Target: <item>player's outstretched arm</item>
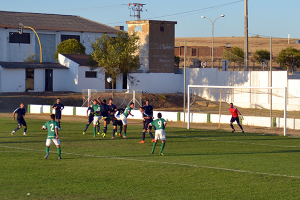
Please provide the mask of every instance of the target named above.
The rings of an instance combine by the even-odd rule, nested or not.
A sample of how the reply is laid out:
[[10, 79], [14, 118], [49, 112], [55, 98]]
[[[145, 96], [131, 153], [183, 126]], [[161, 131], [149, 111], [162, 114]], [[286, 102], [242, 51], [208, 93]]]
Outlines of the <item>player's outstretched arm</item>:
[[128, 114], [132, 116], [133, 117], [134, 117], [133, 113], [132, 115], [130, 111], [128, 111]]
[[13, 112], [13, 117], [12, 121], [15, 121], [15, 112]]
[[101, 99], [100, 95], [97, 99], [97, 102], [101, 104], [101, 102], [100, 97]]

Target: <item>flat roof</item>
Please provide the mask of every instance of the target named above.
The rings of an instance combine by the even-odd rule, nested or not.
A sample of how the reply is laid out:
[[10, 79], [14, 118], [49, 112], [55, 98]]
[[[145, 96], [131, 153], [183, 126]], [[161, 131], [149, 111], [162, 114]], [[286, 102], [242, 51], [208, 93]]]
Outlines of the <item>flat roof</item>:
[[39, 63], [21, 62], [0, 62], [0, 66], [3, 68], [12, 69], [24, 69], [28, 68], [33, 69], [69, 69], [69, 68], [58, 63]]

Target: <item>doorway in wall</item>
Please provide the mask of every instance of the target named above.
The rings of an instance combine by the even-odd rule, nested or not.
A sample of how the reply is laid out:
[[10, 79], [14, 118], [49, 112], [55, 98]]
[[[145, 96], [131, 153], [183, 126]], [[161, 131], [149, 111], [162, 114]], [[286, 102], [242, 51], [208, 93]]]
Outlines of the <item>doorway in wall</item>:
[[53, 91], [53, 69], [45, 69], [45, 91]]
[[34, 90], [34, 69], [26, 69], [26, 92], [28, 92], [30, 90]]

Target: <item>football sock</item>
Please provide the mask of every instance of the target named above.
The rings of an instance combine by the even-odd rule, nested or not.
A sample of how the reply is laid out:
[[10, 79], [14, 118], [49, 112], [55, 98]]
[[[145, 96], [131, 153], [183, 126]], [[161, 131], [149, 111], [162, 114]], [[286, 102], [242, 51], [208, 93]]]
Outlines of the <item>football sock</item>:
[[120, 133], [122, 133], [122, 128], [124, 127], [120, 126]]
[[27, 128], [28, 127], [24, 128], [24, 132], [26, 133], [27, 129]]
[[157, 143], [155, 142], [153, 143], [152, 152], [154, 152], [155, 148]]
[[162, 143], [161, 148], [160, 154], [161, 153], [162, 153], [165, 146], [165, 143]]
[[126, 136], [126, 132], [125, 131], [123, 135]]
[[241, 129], [242, 130], [243, 130], [242, 126], [239, 124], [238, 124]]
[[154, 138], [154, 137], [152, 133], [150, 131], [149, 133], [152, 138], [153, 140]]
[[234, 128], [232, 124], [231, 123], [230, 125], [233, 130]]
[[97, 132], [100, 132], [100, 125], [98, 123], [97, 128]]
[[57, 150], [59, 157], [61, 157], [61, 147], [58, 147]]
[[85, 133], [88, 127], [89, 127], [90, 123], [87, 123], [85, 127], [84, 131]]
[[113, 129], [113, 137], [114, 137], [117, 130], [118, 129]]
[[46, 146], [46, 153], [49, 154], [49, 151], [50, 147]]
[[21, 127], [18, 126], [14, 131], [15, 131], [15, 132], [21, 128]]
[[105, 134], [107, 131], [107, 126], [104, 126], [103, 131]]
[[143, 133], [143, 140], [145, 140], [145, 131], [141, 132]]
[[96, 136], [96, 127], [93, 127], [94, 136]]
[[58, 125], [60, 129], [61, 128], [60, 123], [60, 121], [58, 121]]

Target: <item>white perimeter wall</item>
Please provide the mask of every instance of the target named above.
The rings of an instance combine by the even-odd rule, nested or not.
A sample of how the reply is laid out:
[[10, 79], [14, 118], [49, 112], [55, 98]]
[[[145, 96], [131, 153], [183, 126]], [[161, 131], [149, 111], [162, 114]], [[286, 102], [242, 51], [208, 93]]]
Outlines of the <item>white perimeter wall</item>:
[[181, 74], [167, 73], [131, 73], [127, 76], [130, 77], [127, 82], [128, 86], [127, 90], [128, 89], [133, 90], [142, 90], [143, 92], [152, 93], [172, 93], [183, 92], [183, 75]]
[[[242, 120], [242, 124], [245, 125], [255, 126], [262, 127], [270, 127], [270, 117], [248, 116], [244, 116], [246, 120]], [[62, 112], [62, 115], [70, 115], [83, 116], [87, 116], [87, 107], [79, 107], [65, 106], [65, 108]], [[29, 107], [30, 113], [38, 114], [43, 113], [51, 113], [55, 111], [51, 110], [51, 105], [38, 105], [30, 104]], [[190, 123], [207, 123], [208, 114], [204, 113], [190, 113]], [[156, 119], [158, 112], [162, 112], [162, 117], [168, 121], [177, 121], [178, 112], [156, 111], [155, 110], [153, 114]], [[300, 129], [300, 119], [291, 118], [287, 118], [287, 129]], [[139, 110], [132, 110], [131, 113], [135, 116], [128, 116], [129, 119], [141, 119], [142, 124], [142, 115]], [[231, 115], [221, 115], [220, 123], [225, 124], [229, 124], [230, 118], [231, 120]], [[210, 114], [210, 123], [219, 123], [219, 115], [217, 114]], [[276, 128], [283, 128], [284, 122], [284, 118], [276, 118]], [[183, 122], [184, 113], [179, 111], [180, 119]], [[186, 112], [185, 116], [186, 120], [188, 118], [188, 114]], [[74, 112], [75, 109], [75, 114]], [[283, 135], [283, 130], [282, 133]]]

